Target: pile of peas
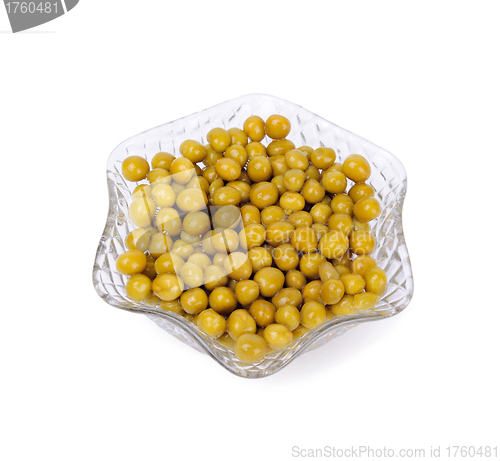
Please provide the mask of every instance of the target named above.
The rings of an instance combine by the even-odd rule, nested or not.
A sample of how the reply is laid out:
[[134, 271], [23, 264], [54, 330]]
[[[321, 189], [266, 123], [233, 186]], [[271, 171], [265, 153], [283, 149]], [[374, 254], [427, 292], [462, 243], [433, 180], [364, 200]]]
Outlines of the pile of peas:
[[[188, 139], [180, 145], [181, 158], [165, 152], [156, 153], [150, 164], [141, 156], [130, 156], [122, 162], [122, 174], [127, 181], [141, 182], [134, 190], [129, 210], [130, 221], [137, 227], [126, 236], [127, 251], [117, 258], [116, 269], [127, 276], [126, 293], [131, 300], [146, 303], [182, 316], [235, 353], [239, 360], [256, 364], [270, 351], [284, 347], [310, 330], [334, 317], [352, 314], [374, 307], [386, 290], [387, 280], [385, 273], [371, 256], [376, 244], [369, 222], [380, 216], [381, 208], [373, 188], [366, 183], [372, 170], [364, 157], [354, 154], [348, 156], [343, 163], [336, 162], [336, 152], [330, 147], [296, 147], [287, 137], [291, 129], [290, 120], [280, 115], [271, 115], [266, 121], [255, 115], [245, 120], [243, 128], [214, 128], [207, 135], [207, 145]], [[266, 147], [262, 142], [266, 135], [272, 140]], [[348, 179], [355, 183], [348, 190]]]

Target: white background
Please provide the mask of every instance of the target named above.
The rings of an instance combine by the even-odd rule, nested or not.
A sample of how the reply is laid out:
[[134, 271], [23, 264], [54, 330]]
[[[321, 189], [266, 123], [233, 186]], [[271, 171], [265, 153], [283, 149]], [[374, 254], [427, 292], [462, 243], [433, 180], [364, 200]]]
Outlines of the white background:
[[[292, 459], [292, 447], [311, 448], [369, 445], [374, 448], [426, 448], [453, 445], [499, 445], [499, 183], [499, 34], [497, 2], [367, 2], [295, 1], [212, 2], [84, 0], [69, 14], [30, 32], [11, 35], [5, 12], [0, 8], [0, 189], [1, 193], [0, 460], [69, 460]], [[399, 317], [360, 326], [299, 359], [275, 375], [261, 380], [245, 380], [231, 375], [211, 359], [187, 347], [146, 318], [113, 308], [96, 296], [90, 273], [107, 212], [106, 157], [118, 143], [137, 133], [243, 94], [257, 92], [272, 94], [293, 101], [391, 151], [402, 160], [410, 180], [403, 221], [415, 277], [415, 295], [410, 305]]]

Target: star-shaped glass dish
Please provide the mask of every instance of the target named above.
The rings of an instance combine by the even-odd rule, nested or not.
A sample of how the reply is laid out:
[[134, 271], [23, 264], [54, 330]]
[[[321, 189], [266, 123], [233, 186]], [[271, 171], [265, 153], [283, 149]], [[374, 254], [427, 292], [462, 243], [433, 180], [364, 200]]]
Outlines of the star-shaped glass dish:
[[[199, 112], [154, 128], [128, 139], [114, 149], [107, 160], [107, 177], [109, 193], [109, 211], [105, 228], [98, 247], [93, 272], [93, 280], [96, 291], [108, 304], [122, 309], [145, 314], [168, 332], [198, 350], [207, 354], [232, 373], [243, 377], [256, 378], [267, 376], [280, 370], [301, 354], [320, 346], [336, 336], [363, 322], [383, 319], [401, 312], [410, 302], [413, 292], [413, 279], [408, 250], [405, 242], [402, 223], [402, 209], [407, 187], [406, 172], [401, 162], [391, 153], [295, 104], [273, 96], [258, 94], [252, 94], [230, 100]], [[375, 190], [382, 207], [382, 213], [371, 227], [377, 241], [376, 249], [372, 256], [380, 267], [386, 271], [388, 280], [387, 291], [374, 308], [354, 314], [332, 318], [281, 349], [268, 354], [259, 364], [248, 364], [237, 359], [234, 352], [206, 334], [191, 322], [176, 314], [161, 309], [146, 302], [134, 302], [127, 297], [125, 289], [127, 278], [115, 270], [116, 258], [126, 250], [125, 237], [135, 227], [127, 217], [132, 192], [137, 184], [126, 181], [121, 174], [121, 163], [128, 156], [139, 155], [151, 162], [152, 156], [161, 151], [179, 156], [179, 146], [185, 139], [193, 139], [205, 144], [208, 131], [215, 127], [242, 127], [245, 120], [251, 115], [258, 115], [265, 119], [272, 114], [282, 114], [291, 121], [292, 128], [288, 138], [298, 146], [307, 145], [316, 148], [322, 146], [332, 147], [337, 154], [337, 161], [342, 161], [349, 155], [355, 153], [366, 157], [371, 165], [372, 173], [368, 182]]]

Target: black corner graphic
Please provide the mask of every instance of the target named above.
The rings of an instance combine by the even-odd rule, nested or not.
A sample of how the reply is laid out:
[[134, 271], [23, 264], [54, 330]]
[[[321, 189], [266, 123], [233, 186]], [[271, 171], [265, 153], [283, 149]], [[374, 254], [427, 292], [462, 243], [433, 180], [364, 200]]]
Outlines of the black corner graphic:
[[79, 2], [79, 0], [64, 0], [66, 5], [66, 8], [67, 12], [74, 8]]
[[15, 33], [35, 27], [53, 20], [61, 16], [75, 7], [79, 2], [79, 0], [58, 0], [44, 1], [40, 0], [20, 1], [4, 0], [4, 4], [8, 15], [12, 30]]

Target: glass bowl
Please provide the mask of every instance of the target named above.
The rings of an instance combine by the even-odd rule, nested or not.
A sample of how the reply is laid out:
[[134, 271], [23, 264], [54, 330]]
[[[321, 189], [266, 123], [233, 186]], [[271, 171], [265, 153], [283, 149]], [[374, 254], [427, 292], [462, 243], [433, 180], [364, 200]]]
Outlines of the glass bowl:
[[[242, 377], [257, 378], [268, 376], [280, 370], [301, 354], [314, 349], [362, 322], [384, 319], [400, 312], [409, 304], [413, 293], [413, 279], [410, 261], [402, 226], [402, 209], [407, 187], [406, 172], [401, 162], [389, 152], [293, 103], [268, 95], [252, 94], [230, 100], [186, 117], [154, 128], [126, 140], [113, 150], [107, 161], [107, 178], [109, 193], [109, 211], [105, 228], [98, 246], [93, 272], [93, 282], [97, 292], [108, 304], [126, 310], [145, 314], [164, 329], [192, 347], [209, 355], [230, 372]], [[308, 145], [314, 148], [324, 145], [335, 149], [339, 161], [343, 161], [348, 155], [355, 153], [365, 156], [371, 164], [372, 174], [368, 183], [372, 185], [382, 206], [382, 214], [371, 227], [377, 241], [377, 247], [373, 255], [379, 266], [386, 271], [388, 280], [387, 291], [374, 308], [351, 315], [333, 318], [299, 338], [286, 347], [268, 354], [259, 364], [249, 364], [239, 361], [233, 352], [206, 334], [189, 321], [176, 314], [162, 310], [145, 302], [134, 302], [127, 298], [125, 288], [127, 278], [115, 270], [116, 257], [127, 249], [124, 244], [127, 234], [135, 227], [128, 219], [128, 207], [131, 201], [131, 194], [136, 184], [124, 180], [121, 171], [121, 162], [130, 155], [139, 155], [150, 161], [157, 152], [164, 151], [179, 156], [179, 145], [186, 139], [193, 139], [205, 144], [206, 135], [209, 130], [217, 126], [242, 128], [245, 119], [254, 113], [265, 119], [273, 113], [283, 114], [291, 121], [292, 128], [288, 137], [296, 146]]]

